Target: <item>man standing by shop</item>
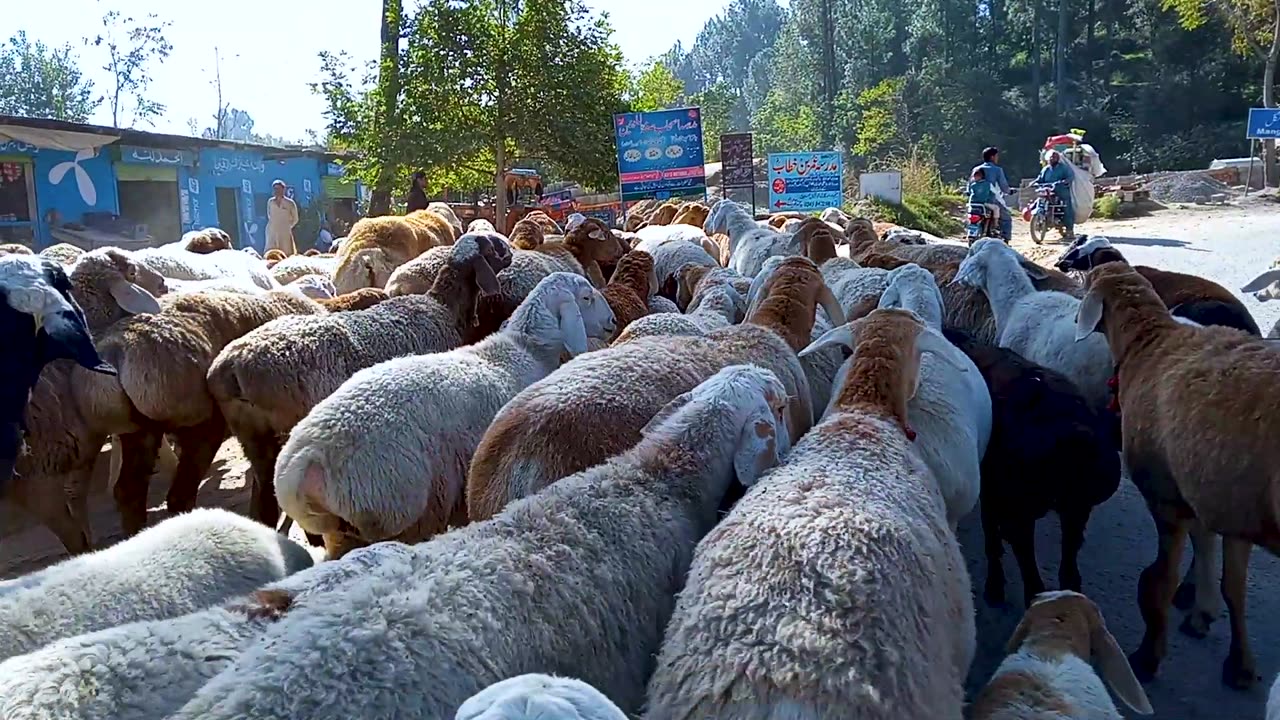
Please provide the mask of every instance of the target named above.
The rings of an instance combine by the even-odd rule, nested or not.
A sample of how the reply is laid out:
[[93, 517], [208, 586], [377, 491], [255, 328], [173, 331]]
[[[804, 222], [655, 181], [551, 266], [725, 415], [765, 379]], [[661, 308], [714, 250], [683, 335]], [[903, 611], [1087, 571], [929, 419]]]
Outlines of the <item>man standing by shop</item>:
[[268, 202], [267, 212], [266, 243], [264, 253], [277, 248], [287, 256], [296, 255], [297, 251], [292, 232], [298, 221], [298, 210], [294, 201], [285, 195], [286, 185], [281, 179], [275, 179], [272, 184], [273, 196]]
[[[1009, 195], [1011, 191], [1007, 178], [1003, 170], [999, 165], [999, 149], [993, 146], [985, 148], [983, 152], [983, 163], [973, 170], [980, 168], [984, 171], [985, 179], [1005, 197]], [[1006, 202], [1000, 216], [1000, 231], [1006, 242], [1012, 242], [1012, 218]]]

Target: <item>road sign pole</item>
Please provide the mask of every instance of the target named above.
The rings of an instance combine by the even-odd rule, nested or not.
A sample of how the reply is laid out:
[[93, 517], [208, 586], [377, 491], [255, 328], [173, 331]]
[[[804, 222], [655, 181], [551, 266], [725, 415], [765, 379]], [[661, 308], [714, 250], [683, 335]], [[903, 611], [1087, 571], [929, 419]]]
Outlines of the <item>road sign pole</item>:
[[1254, 155], [1256, 148], [1256, 140], [1250, 140], [1249, 165], [1244, 193], [1246, 198], [1251, 187], [1251, 181], [1253, 166]]

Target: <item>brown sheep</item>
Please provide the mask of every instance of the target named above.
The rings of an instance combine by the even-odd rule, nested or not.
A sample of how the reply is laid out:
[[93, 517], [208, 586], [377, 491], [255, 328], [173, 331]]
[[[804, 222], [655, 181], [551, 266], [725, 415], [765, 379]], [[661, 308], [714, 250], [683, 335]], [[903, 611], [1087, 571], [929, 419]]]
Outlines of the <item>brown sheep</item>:
[[560, 225], [544, 212], [540, 210], [534, 210], [527, 213], [522, 219], [532, 222], [537, 224], [542, 231], [543, 235], [560, 235], [564, 232]]
[[691, 202], [681, 205], [671, 224], [686, 224], [701, 227], [705, 224], [706, 219], [710, 212], [710, 208], [704, 204], [696, 202]]
[[268, 269], [272, 268], [281, 261], [287, 258], [287, 255], [281, 250], [277, 248], [271, 248], [263, 257], [263, 261]]
[[437, 214], [423, 210], [411, 214], [414, 218], [391, 216], [364, 218], [356, 222], [337, 255], [338, 261], [333, 278], [338, 293], [347, 293], [363, 287], [384, 287], [391, 274], [396, 268], [435, 246], [451, 244], [440, 239], [452, 236], [452, 229], [447, 222]]
[[850, 247], [850, 256], [855, 258], [866, 251], [880, 240], [872, 222], [864, 217], [857, 217], [850, 220], [845, 228], [845, 237]]
[[623, 230], [627, 232], [635, 232], [639, 227], [648, 222], [649, 215], [656, 210], [658, 206], [656, 200], [650, 199], [646, 199], [637, 203], [629, 209], [625, 211], [626, 219]]
[[511, 232], [509, 238], [512, 248], [526, 250], [536, 250], [544, 243], [546, 233], [537, 220], [526, 217], [516, 223]]
[[839, 303], [826, 285], [816, 265], [807, 258], [792, 256], [783, 260], [764, 283], [760, 292], [760, 300], [748, 310], [746, 322], [775, 330], [797, 353], [810, 344], [817, 306], [821, 305], [827, 313], [833, 327], [845, 324], [845, 316]]
[[382, 302], [389, 298], [385, 290], [377, 288], [362, 288], [351, 293], [339, 295], [333, 298], [322, 298], [315, 301], [330, 312], [348, 312], [366, 309]]
[[218, 228], [206, 228], [201, 230], [188, 232], [183, 237], [186, 250], [200, 254], [206, 254], [221, 250], [229, 250], [234, 249], [230, 236], [224, 231]]
[[615, 333], [609, 339], [615, 339], [629, 323], [648, 314], [648, 298], [656, 291], [657, 283], [652, 256], [643, 251], [633, 250], [626, 253], [618, 262], [613, 276], [601, 292], [614, 314], [616, 323]]
[[621, 256], [623, 251], [618, 241], [604, 222], [595, 218], [587, 218], [564, 236], [561, 241], [546, 242], [537, 248], [538, 252], [553, 256], [564, 263], [574, 260], [582, 269], [582, 273], [597, 287], [602, 287], [606, 284], [600, 263], [616, 263]]
[[647, 220], [648, 225], [667, 225], [671, 224], [678, 211], [678, 206], [670, 204], [664, 204], [652, 213]]
[[1223, 594], [1230, 614], [1232, 641], [1221, 675], [1226, 685], [1246, 689], [1257, 681], [1255, 662], [1246, 633], [1245, 604], [1249, 557], [1254, 544], [1280, 555], [1280, 454], [1274, 439], [1274, 428], [1280, 425], [1280, 354], [1265, 341], [1236, 329], [1217, 326], [1193, 327], [1175, 321], [1149, 281], [1124, 262], [1110, 262], [1094, 268], [1087, 277], [1087, 290], [1077, 313], [1076, 338], [1101, 330], [1106, 338], [1117, 368], [1123, 456], [1134, 483], [1145, 496], [1159, 535], [1157, 558], [1141, 574], [1137, 597], [1147, 629], [1140, 647], [1129, 658], [1139, 680], [1152, 679], [1167, 650], [1168, 612], [1176, 587], [1184, 540], [1193, 521], [1223, 537]]
[[837, 257], [835, 236], [829, 224], [817, 218], [807, 218], [802, 223], [793, 236], [800, 245], [801, 255], [810, 259], [819, 267], [828, 260]]

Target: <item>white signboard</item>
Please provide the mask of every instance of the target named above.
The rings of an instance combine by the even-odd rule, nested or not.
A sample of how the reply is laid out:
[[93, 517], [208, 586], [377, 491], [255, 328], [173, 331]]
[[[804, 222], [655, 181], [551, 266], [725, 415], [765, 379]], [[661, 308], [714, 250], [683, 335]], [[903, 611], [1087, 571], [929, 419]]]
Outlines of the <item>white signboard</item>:
[[902, 175], [900, 171], [887, 171], [889, 172], [866, 173], [860, 175], [859, 182], [859, 198], [872, 197], [896, 205], [902, 205]]

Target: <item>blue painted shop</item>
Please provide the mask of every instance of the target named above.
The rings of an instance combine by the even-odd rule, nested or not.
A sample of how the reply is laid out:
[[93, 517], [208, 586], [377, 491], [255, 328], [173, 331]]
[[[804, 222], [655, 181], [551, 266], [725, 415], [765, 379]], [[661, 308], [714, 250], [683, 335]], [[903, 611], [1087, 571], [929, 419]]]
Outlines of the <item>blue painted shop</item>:
[[89, 248], [111, 245], [130, 248], [158, 245], [175, 240], [185, 231], [219, 226], [231, 235], [237, 247], [253, 246], [261, 251], [265, 243], [266, 209], [273, 181], [280, 178], [299, 208], [299, 222], [293, 232], [300, 251], [312, 246], [322, 223], [348, 224], [356, 218], [357, 183], [344, 178], [339, 156], [310, 149], [269, 147], [37, 119], [0, 116], [0, 242], [20, 242], [38, 249], [62, 241]]

